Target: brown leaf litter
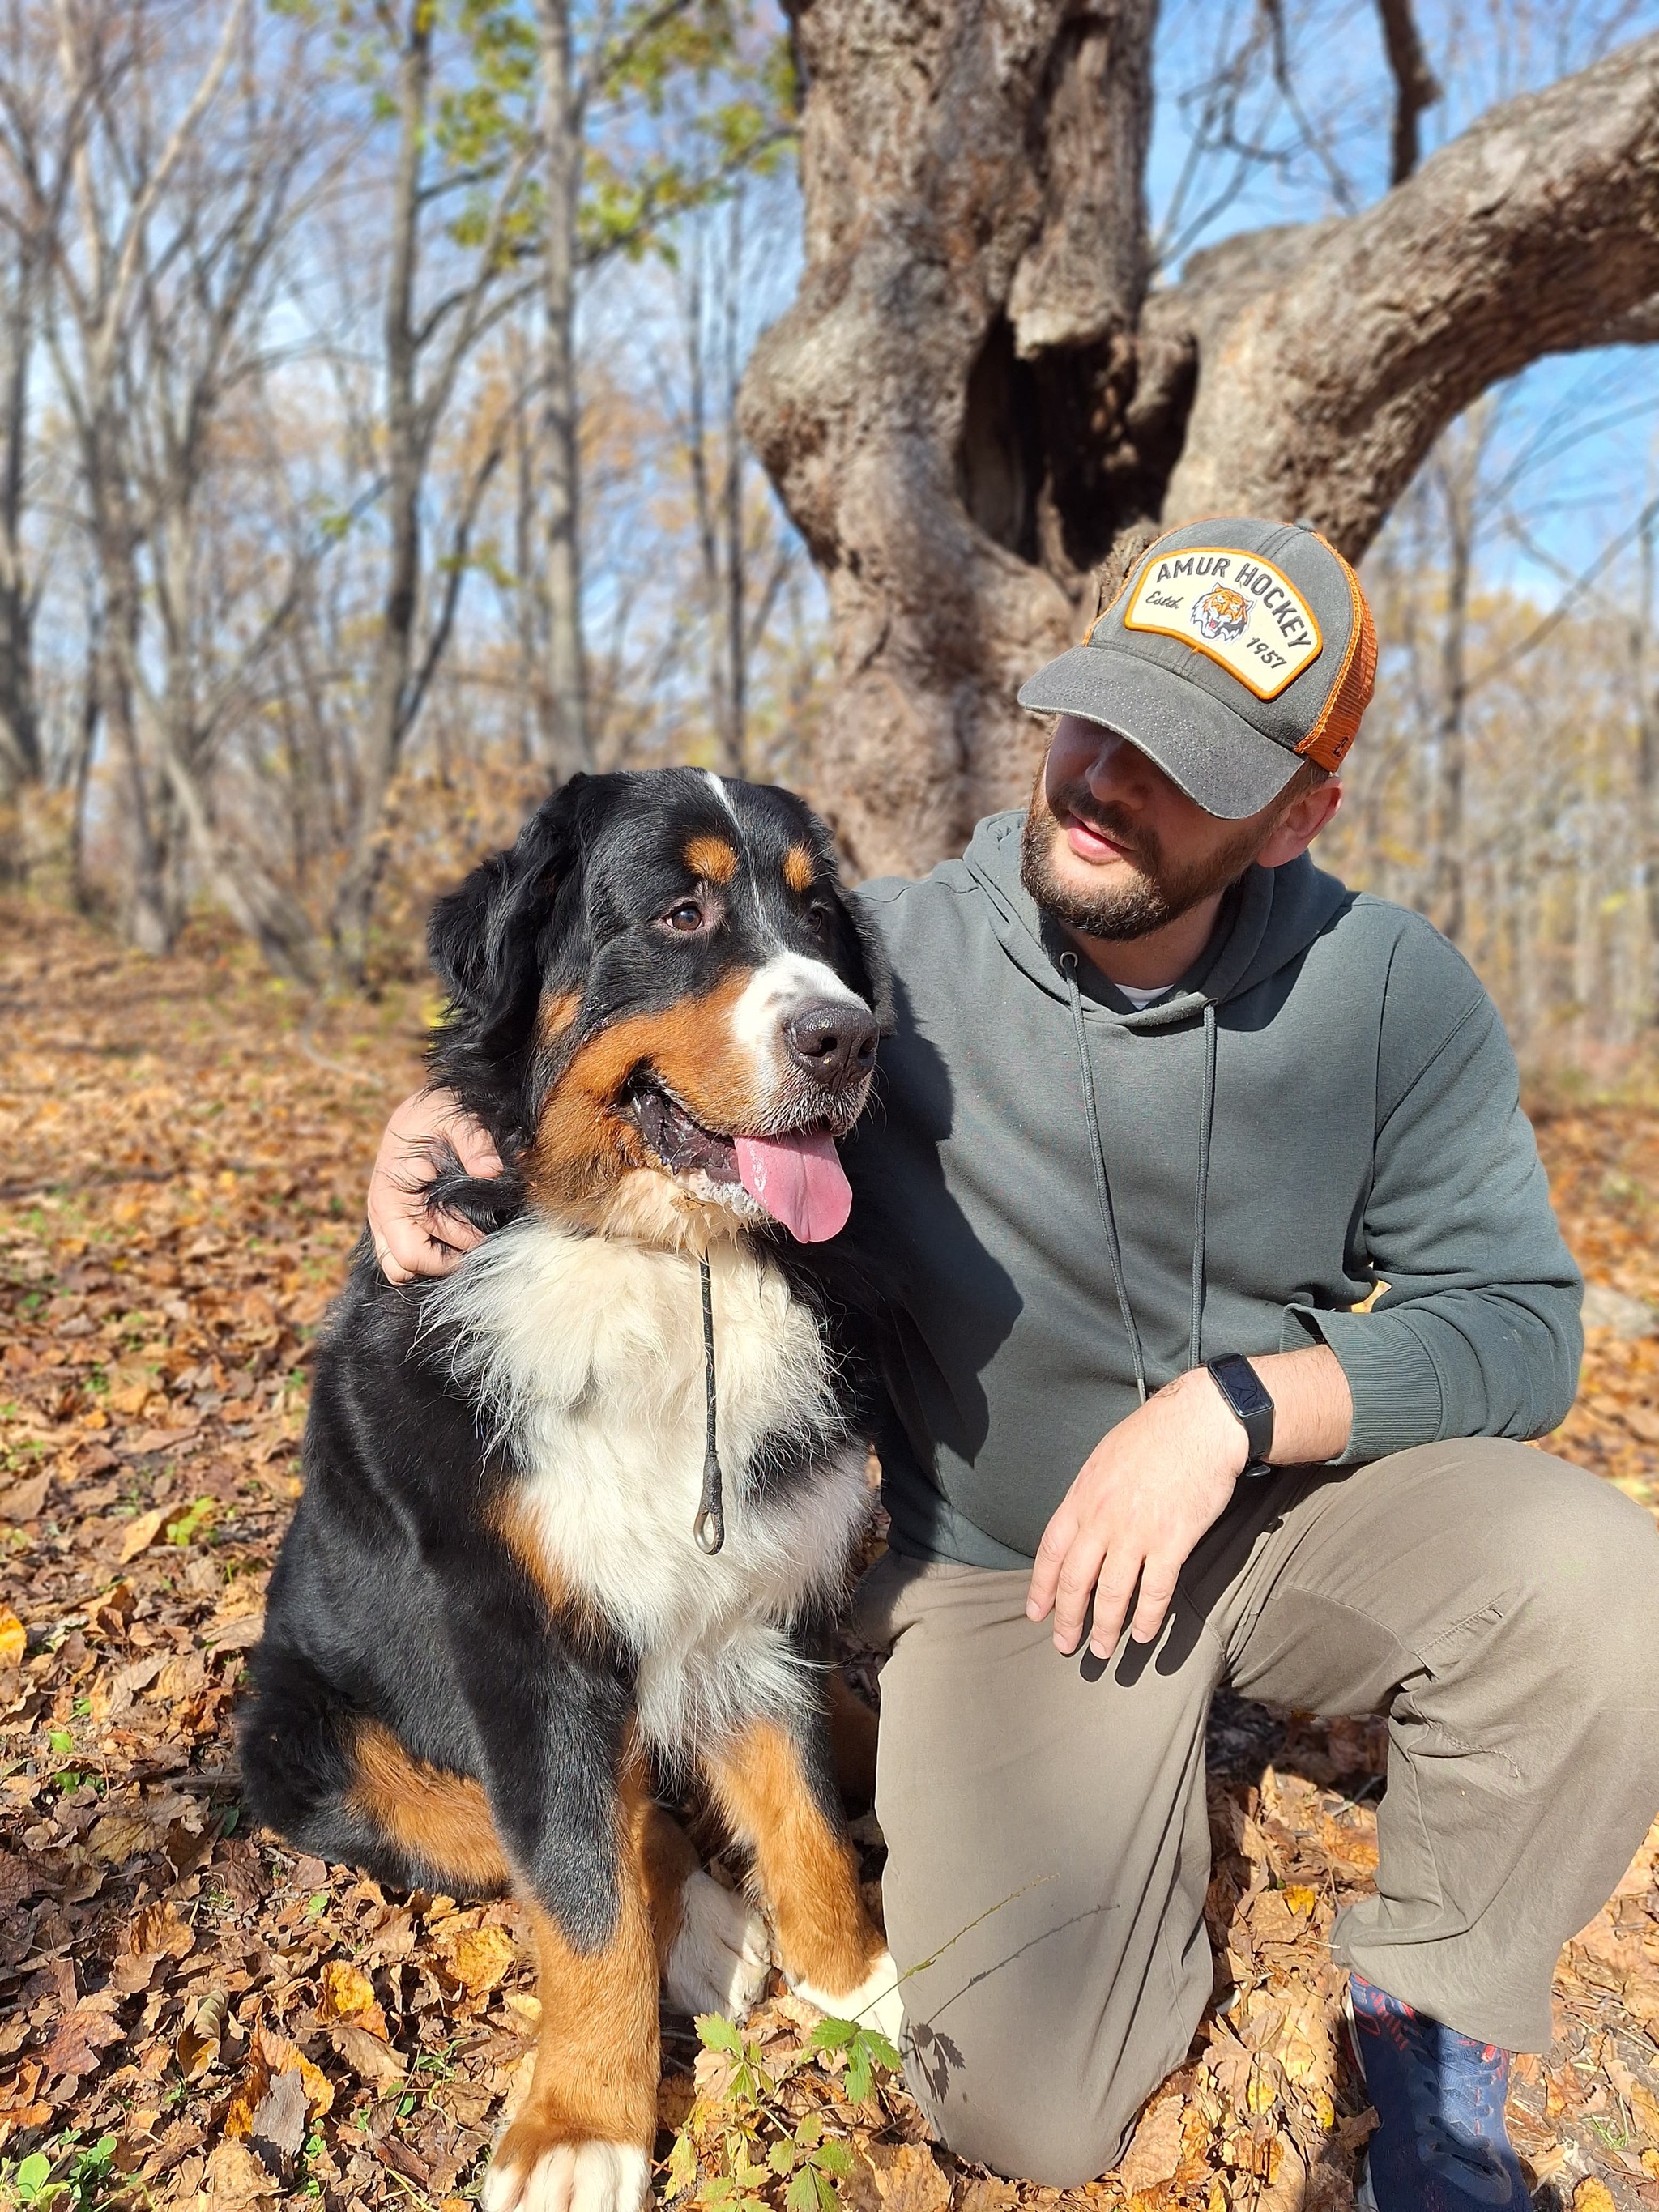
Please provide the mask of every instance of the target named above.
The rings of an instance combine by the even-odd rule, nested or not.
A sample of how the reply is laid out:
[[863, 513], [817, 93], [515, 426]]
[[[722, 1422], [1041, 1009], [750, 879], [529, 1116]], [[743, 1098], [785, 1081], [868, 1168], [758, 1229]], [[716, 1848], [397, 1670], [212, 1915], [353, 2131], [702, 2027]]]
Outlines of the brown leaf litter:
[[[149, 963], [47, 909], [0, 908], [6, 1054], [0, 1087], [0, 2162], [45, 2151], [60, 2178], [107, 2137], [105, 2177], [78, 2199], [215, 2212], [377, 2212], [412, 2203], [459, 2211], [522, 2078], [539, 2010], [515, 1908], [392, 1893], [245, 1829], [228, 1722], [276, 1542], [292, 1505], [313, 1334], [357, 1235], [365, 1175], [387, 1106], [412, 1085], [428, 996], [409, 988], [316, 1018], [228, 939], [205, 934], [170, 963]], [[855, 2150], [841, 2197], [856, 2212], [998, 2212], [1064, 2202], [1144, 2212], [1346, 2212], [1367, 2116], [1337, 2027], [1340, 1979], [1328, 1954], [1333, 1912], [1371, 1881], [1385, 1734], [1379, 1721], [1322, 1723], [1222, 1698], [1212, 1729], [1210, 1803], [1216, 1856], [1206, 1911], [1218, 1956], [1217, 2000], [1182, 2069], [1149, 2101], [1120, 2171], [1066, 2194], [1001, 2181], [933, 2148], [918, 2111], [890, 2078], [849, 2107], [837, 2059], [805, 2063], [811, 2009], [776, 1993], [749, 2026], [770, 2063], [788, 2060], [791, 2106]], [[1659, 1829], [1606, 1909], [1563, 1955], [1551, 2050], [1519, 2063], [1510, 2123], [1543, 2198], [1577, 2212], [1659, 2212]], [[1594, 1279], [1658, 1308], [1659, 1115], [1589, 1108], [1554, 1116], [1540, 1133], [1570, 1238]], [[1582, 1395], [1554, 1447], [1659, 1504], [1659, 1338], [1594, 1335]], [[660, 2152], [693, 2109], [696, 2045], [684, 2023], [666, 2022]], [[861, 1823], [866, 1881], [879, 1881], [879, 1831]]]

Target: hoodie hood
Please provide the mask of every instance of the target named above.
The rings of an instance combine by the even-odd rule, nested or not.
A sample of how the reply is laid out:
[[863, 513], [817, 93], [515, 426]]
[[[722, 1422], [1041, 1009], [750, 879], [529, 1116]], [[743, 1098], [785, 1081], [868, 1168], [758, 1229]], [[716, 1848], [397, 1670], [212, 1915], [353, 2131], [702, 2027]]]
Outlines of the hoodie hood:
[[976, 828], [962, 864], [989, 902], [994, 932], [1008, 957], [1038, 988], [1063, 1003], [1072, 995], [1067, 968], [1081, 970], [1079, 987], [1090, 1007], [1137, 1031], [1169, 1028], [1248, 993], [1297, 960], [1352, 901], [1353, 895], [1337, 879], [1316, 868], [1307, 853], [1276, 870], [1249, 866], [1223, 908], [1222, 926], [1189, 972], [1166, 997], [1137, 1011], [1082, 963], [1063, 961], [1073, 949], [1061, 927], [1036, 905], [1020, 878], [1020, 850], [1025, 813], [1018, 809], [984, 818]]

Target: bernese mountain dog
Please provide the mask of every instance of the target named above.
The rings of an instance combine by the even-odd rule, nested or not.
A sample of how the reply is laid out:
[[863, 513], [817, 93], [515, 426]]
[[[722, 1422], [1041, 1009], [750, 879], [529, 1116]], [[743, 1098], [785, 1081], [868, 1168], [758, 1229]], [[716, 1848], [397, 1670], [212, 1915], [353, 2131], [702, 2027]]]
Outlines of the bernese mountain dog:
[[574, 778], [433, 913], [428, 945], [449, 999], [429, 1065], [494, 1136], [507, 1169], [501, 1182], [470, 1182], [452, 1158], [440, 1194], [494, 1232], [447, 1279], [394, 1288], [364, 1245], [320, 1346], [304, 1451], [304, 1490], [274, 1572], [239, 1743], [251, 1810], [297, 1845], [399, 1887], [520, 1898], [538, 1951], [544, 2027], [527, 2099], [495, 2148], [482, 2196], [489, 2212], [635, 2212], [648, 2191], [659, 2067], [659, 1984], [677, 2008], [738, 2014], [759, 1994], [771, 1957], [766, 1922], [707, 1874], [658, 1792], [692, 1781], [750, 1852], [785, 1976], [814, 2005], [897, 2031], [893, 1964], [864, 1905], [831, 1766], [822, 1636], [866, 1519], [866, 1419], [855, 1302], [826, 1254], [852, 1203], [834, 1144], [866, 1106], [890, 997], [880, 947], [841, 891], [825, 829], [792, 794], [684, 769]]

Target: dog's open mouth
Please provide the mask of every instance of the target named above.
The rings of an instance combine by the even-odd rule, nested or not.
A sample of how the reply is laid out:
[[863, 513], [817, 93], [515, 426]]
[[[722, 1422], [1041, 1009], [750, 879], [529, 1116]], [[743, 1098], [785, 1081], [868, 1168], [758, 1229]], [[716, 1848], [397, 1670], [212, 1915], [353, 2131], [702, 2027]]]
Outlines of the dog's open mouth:
[[851, 1212], [852, 1192], [830, 1130], [822, 1122], [772, 1135], [726, 1134], [708, 1129], [696, 1121], [678, 1101], [653, 1082], [635, 1085], [624, 1107], [657, 1162], [675, 1176], [704, 1176], [714, 1186], [742, 1190], [803, 1243], [823, 1241], [839, 1233]]

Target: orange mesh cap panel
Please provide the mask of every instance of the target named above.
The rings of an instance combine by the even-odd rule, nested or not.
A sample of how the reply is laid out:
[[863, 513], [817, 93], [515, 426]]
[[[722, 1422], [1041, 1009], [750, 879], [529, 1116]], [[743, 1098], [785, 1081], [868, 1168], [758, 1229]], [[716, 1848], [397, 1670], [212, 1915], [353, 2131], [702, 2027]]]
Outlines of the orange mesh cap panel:
[[1353, 741], [1373, 694], [1377, 659], [1377, 640], [1372, 615], [1353, 568], [1331, 548], [1334, 556], [1341, 562], [1352, 598], [1354, 619], [1346, 652], [1334, 685], [1318, 720], [1296, 750], [1323, 769], [1333, 773], [1340, 767]]

